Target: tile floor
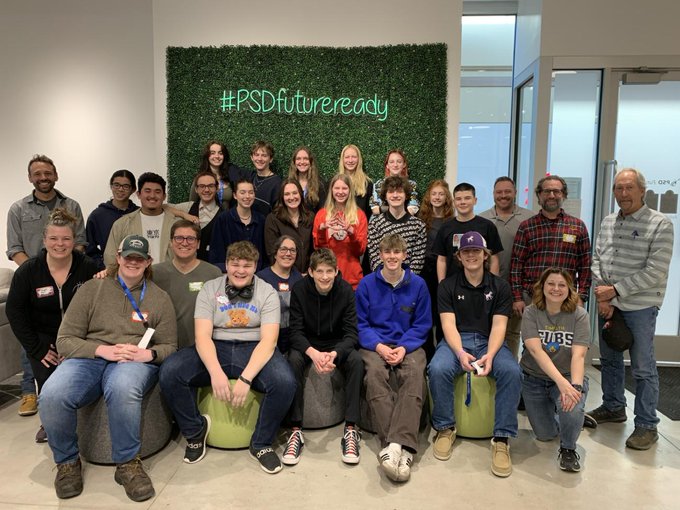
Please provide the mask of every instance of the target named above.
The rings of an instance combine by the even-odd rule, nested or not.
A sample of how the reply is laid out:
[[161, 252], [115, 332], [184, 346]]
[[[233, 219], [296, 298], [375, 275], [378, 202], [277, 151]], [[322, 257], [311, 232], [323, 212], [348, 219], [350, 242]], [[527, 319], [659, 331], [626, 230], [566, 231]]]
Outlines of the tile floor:
[[[529, 510], [536, 509], [659, 510], [680, 508], [680, 423], [661, 418], [659, 443], [647, 452], [626, 450], [623, 443], [633, 428], [631, 406], [628, 410], [629, 420], [623, 424], [604, 424], [596, 430], [584, 430], [578, 444], [584, 468], [580, 473], [565, 473], [559, 470], [556, 461], [557, 442], [539, 443], [534, 440], [525, 415], [520, 412], [520, 435], [510, 445], [515, 472], [507, 479], [496, 478], [489, 471], [490, 457], [489, 440], [457, 440], [452, 458], [445, 463], [434, 459], [428, 440], [432, 434], [428, 427], [421, 435], [421, 450], [416, 458], [411, 481], [403, 485], [392, 484], [379, 470], [375, 456], [379, 450], [376, 437], [365, 433], [360, 464], [349, 468], [341, 462], [339, 450], [341, 426], [305, 433], [306, 444], [300, 464], [275, 475], [265, 474], [245, 451], [225, 451], [210, 449], [205, 459], [195, 466], [182, 463], [184, 441], [177, 437], [161, 452], [145, 461], [156, 489], [156, 497], [144, 503], [132, 503], [113, 479], [113, 468], [86, 464], [84, 468], [84, 493], [70, 500], [57, 500], [52, 484], [56, 473], [48, 446], [34, 444], [34, 436], [39, 424], [39, 417], [19, 417], [17, 402], [0, 409], [0, 509], [45, 509], [50, 508], [115, 509], [129, 507], [144, 509], [288, 509], [341, 509], [348, 508], [393, 509], [496, 508]], [[588, 408], [600, 404], [599, 372], [590, 368], [591, 392]]]

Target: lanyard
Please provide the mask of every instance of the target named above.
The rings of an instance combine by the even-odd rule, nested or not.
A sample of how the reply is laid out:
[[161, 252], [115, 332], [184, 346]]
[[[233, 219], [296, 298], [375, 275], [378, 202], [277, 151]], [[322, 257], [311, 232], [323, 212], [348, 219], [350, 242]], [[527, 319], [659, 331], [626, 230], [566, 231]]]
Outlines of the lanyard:
[[[145, 328], [149, 328], [148, 323], [144, 317], [137, 303], [132, 294], [122, 279], [118, 275], [117, 278], [124, 291], [124, 292]], [[144, 280], [140, 296], [140, 304], [143, 300], [145, 295], [146, 289], [146, 280]]]
[[218, 201], [221, 208], [224, 192], [224, 181], [221, 179], [219, 179], [218, 191], [217, 193], [218, 197]]

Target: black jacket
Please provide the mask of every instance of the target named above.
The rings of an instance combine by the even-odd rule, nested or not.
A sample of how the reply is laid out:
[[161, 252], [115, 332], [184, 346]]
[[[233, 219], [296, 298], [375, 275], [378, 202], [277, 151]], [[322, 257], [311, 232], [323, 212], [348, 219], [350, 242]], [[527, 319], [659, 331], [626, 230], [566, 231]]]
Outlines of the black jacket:
[[78, 251], [74, 251], [70, 273], [60, 290], [57, 286], [47, 266], [45, 249], [42, 249], [39, 255], [26, 261], [15, 271], [7, 298], [6, 313], [13, 332], [26, 351], [33, 359], [40, 360], [47, 354], [50, 344], [55, 344], [62, 317], [77, 290], [85, 281], [90, 280], [97, 271], [97, 267], [94, 261]]
[[313, 278], [309, 276], [304, 278], [294, 285], [291, 293], [290, 314], [289, 322], [291, 347], [303, 353], [311, 346], [323, 352], [337, 351], [338, 362], [343, 362], [352, 350], [357, 349], [358, 341], [357, 322], [355, 298], [351, 285], [344, 281], [339, 272], [336, 277], [332, 288], [328, 295], [322, 295], [317, 291]]

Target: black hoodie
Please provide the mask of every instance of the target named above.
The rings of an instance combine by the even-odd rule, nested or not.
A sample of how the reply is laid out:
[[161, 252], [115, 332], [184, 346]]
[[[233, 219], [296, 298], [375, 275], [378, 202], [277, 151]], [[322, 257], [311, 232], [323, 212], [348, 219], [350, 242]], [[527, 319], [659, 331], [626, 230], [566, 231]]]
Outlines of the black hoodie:
[[291, 347], [303, 353], [311, 346], [320, 351], [325, 352], [336, 351], [338, 362], [342, 363], [353, 349], [357, 349], [358, 341], [357, 322], [355, 298], [351, 285], [344, 281], [339, 272], [334, 281], [331, 291], [326, 295], [322, 295], [317, 291], [313, 278], [309, 276], [304, 278], [295, 284], [291, 292], [290, 315], [290, 337]]

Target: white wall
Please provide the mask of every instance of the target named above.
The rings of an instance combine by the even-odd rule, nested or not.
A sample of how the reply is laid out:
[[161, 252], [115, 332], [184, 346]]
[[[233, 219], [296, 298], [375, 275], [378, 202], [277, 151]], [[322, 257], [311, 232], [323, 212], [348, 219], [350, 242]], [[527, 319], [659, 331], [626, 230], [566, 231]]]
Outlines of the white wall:
[[162, 167], [166, 166], [166, 78], [164, 65], [166, 48], [170, 46], [245, 45], [366, 46], [411, 43], [446, 43], [448, 47], [448, 96], [447, 171], [453, 183], [457, 158], [460, 58], [460, 41], [462, 0], [429, 0], [418, 2], [411, 0], [301, 0], [260, 2], [255, 8], [251, 0], [231, 0], [227, 5], [221, 0], [154, 0], [154, 34], [155, 72], [156, 124], [157, 139], [156, 156]]
[[11, 203], [30, 193], [32, 187], [27, 180], [27, 163], [34, 153], [43, 153], [54, 159], [59, 175], [58, 189], [79, 201], [86, 216], [99, 203], [109, 197], [108, 178], [116, 168], [129, 168], [138, 175], [142, 171], [156, 168], [154, 154], [153, 94], [152, 5], [150, 0], [118, 0], [114, 2], [86, 0], [3, 0], [0, 21], [0, 171], [2, 182], [0, 189], [0, 267], [15, 267], [5, 256], [6, 214]]
[[[150, 170], [166, 175], [166, 108], [165, 51], [167, 46], [254, 44], [344, 46], [442, 42], [448, 44], [448, 118], [447, 171], [453, 176], [457, 159], [460, 51], [460, 20], [463, 0], [348, 0], [341, 2], [326, 0], [264, 0], [256, 4], [243, 0], [114, 0], [3, 0], [0, 24], [0, 173], [3, 178], [0, 196], [0, 245], [5, 251], [5, 217], [11, 203], [32, 191], [27, 179], [26, 163], [35, 152], [44, 153], [55, 159], [60, 178], [57, 188], [79, 201], [85, 215], [109, 196], [107, 183], [112, 171], [126, 167], [136, 174]], [[0, 256], [0, 267], [13, 267], [13, 263]]]

